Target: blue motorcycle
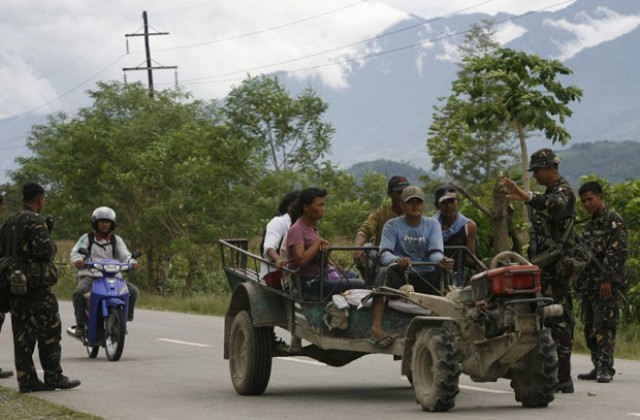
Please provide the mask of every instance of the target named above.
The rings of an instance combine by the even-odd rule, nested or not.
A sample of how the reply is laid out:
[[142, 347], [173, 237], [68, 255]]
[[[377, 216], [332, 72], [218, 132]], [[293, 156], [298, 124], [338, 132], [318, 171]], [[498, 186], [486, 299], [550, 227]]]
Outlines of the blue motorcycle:
[[[90, 294], [85, 295], [88, 299], [87, 311], [88, 319], [86, 335], [79, 337], [75, 335], [75, 327], [67, 328], [67, 334], [81, 341], [86, 348], [89, 358], [96, 358], [100, 348], [104, 346], [108, 361], [118, 361], [123, 353], [127, 328], [127, 317], [129, 301], [129, 292], [126, 282], [117, 274], [134, 269], [132, 263], [123, 263], [115, 259], [104, 259], [99, 262], [85, 261], [85, 267], [97, 269], [104, 275], [94, 280]], [[132, 257], [137, 258], [142, 254], [138, 251]], [[86, 255], [85, 250], [81, 248], [80, 253]]]

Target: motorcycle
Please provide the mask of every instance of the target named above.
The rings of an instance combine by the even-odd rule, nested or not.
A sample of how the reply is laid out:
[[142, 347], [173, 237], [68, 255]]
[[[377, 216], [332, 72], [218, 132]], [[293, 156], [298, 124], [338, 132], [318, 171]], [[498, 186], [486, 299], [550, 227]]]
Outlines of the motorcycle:
[[[115, 259], [104, 259], [99, 262], [85, 261], [85, 267], [97, 269], [104, 276], [94, 279], [91, 292], [86, 294], [88, 301], [87, 310], [88, 322], [85, 336], [75, 336], [75, 327], [70, 327], [66, 330], [68, 335], [81, 341], [86, 348], [89, 358], [96, 358], [101, 347], [105, 348], [106, 356], [109, 361], [118, 361], [123, 353], [127, 328], [127, 319], [129, 300], [129, 292], [126, 282], [119, 274], [133, 269], [133, 263], [123, 263]], [[132, 258], [138, 258], [142, 253], [138, 251], [133, 253]], [[79, 252], [84, 255], [88, 255], [88, 251], [82, 248]]]

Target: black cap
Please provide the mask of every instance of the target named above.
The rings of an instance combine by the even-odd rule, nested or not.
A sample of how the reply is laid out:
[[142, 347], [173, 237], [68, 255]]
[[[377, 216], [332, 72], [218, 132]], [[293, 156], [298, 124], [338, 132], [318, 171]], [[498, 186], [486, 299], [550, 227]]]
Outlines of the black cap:
[[43, 187], [40, 184], [31, 182], [33, 183], [28, 183], [23, 186], [23, 191], [22, 196], [23, 202], [30, 202], [40, 195], [44, 195], [45, 191]]
[[391, 191], [400, 192], [410, 185], [406, 177], [402, 176], [394, 176], [389, 179], [388, 186], [388, 191]]

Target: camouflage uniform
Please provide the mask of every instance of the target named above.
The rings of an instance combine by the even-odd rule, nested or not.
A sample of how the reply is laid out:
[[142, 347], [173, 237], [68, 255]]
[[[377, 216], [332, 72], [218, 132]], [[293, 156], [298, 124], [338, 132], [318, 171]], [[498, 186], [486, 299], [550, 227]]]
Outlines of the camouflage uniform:
[[[531, 221], [535, 237], [530, 246], [530, 258], [541, 254], [560, 242], [567, 229], [572, 229], [567, 239], [563, 245], [564, 249], [572, 248], [575, 244], [577, 236], [573, 230], [573, 222], [575, 218], [576, 196], [568, 181], [561, 176], [554, 184], [546, 188], [544, 194], [534, 195], [527, 203], [533, 211], [533, 216]], [[563, 305], [564, 311], [563, 315], [559, 317], [550, 317], [545, 320], [545, 325], [551, 328], [553, 338], [557, 345], [558, 361], [558, 380], [559, 384], [571, 382], [571, 357], [573, 342], [574, 321], [572, 315], [572, 299], [569, 275], [557, 259], [551, 259], [545, 264], [539, 264], [542, 271], [542, 281], [543, 295], [553, 298], [555, 303]], [[542, 149], [531, 156], [530, 170], [546, 167], [559, 161], [550, 149]]]
[[[619, 313], [619, 291], [627, 254], [627, 233], [622, 218], [614, 211], [606, 207], [600, 216], [593, 216], [586, 225], [583, 235], [583, 241], [592, 251], [594, 258], [601, 263], [601, 267], [593, 263], [589, 264], [581, 276], [576, 288], [582, 299], [582, 319], [584, 323], [584, 331], [586, 343], [590, 351], [593, 364], [597, 371], [605, 370], [611, 377], [615, 372], [613, 368], [616, 330]], [[600, 285], [605, 282], [610, 282], [612, 286], [612, 298], [605, 300], [600, 299]]]
[[55, 383], [64, 378], [60, 364], [61, 354], [61, 324], [56, 296], [51, 292], [51, 286], [57, 282], [57, 271], [53, 261], [57, 249], [55, 243], [51, 240], [48, 229], [42, 217], [26, 206], [23, 210], [13, 214], [0, 229], [0, 257], [15, 256], [18, 261], [18, 267], [27, 275], [28, 281], [27, 293], [22, 295], [9, 294], [9, 299], [13, 332], [15, 362], [19, 387], [31, 388], [38, 381], [32, 357], [37, 342], [40, 362], [44, 372], [45, 383]]

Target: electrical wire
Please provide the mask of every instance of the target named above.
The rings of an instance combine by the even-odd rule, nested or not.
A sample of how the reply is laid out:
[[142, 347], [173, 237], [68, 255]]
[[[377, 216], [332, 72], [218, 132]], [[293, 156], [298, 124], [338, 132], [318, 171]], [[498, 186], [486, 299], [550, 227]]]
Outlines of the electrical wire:
[[[380, 56], [405, 50], [440, 41], [469, 33], [471, 28], [465, 30], [452, 33], [406, 45], [378, 52], [366, 54], [350, 58], [346, 58], [328, 63], [316, 65], [290, 70], [281, 70], [276, 72], [276, 74], [287, 74], [308, 71], [322, 68], [330, 66], [347, 64], [369, 58]], [[219, 82], [208, 80], [239, 74], [246, 74], [252, 71], [264, 69], [302, 60], [324, 54], [326, 52], [321, 52], [306, 56], [288, 60], [282, 62], [248, 68], [236, 71], [219, 74], [211, 76], [182, 80], [181, 84], [192, 85]], [[573, 2], [576, 0], [562, 0], [546, 7], [526, 12], [522, 14], [506, 18], [495, 22], [497, 24], [513, 21], [567, 3]], [[385, 35], [383, 34], [376, 37], [349, 45], [354, 45], [375, 40]], [[438, 19], [442, 19], [461, 12], [457, 11], [442, 17], [433, 18], [431, 21]], [[327, 51], [333, 51], [349, 47], [344, 46]], [[413, 28], [424, 24], [424, 23], [410, 26]], [[233, 78], [232, 81], [238, 80], [238, 78]], [[404, 29], [393, 32], [396, 33]]]
[[[367, 0], [361, 0], [350, 4], [318, 14], [276, 26], [256, 31], [233, 36], [215, 40], [207, 41], [199, 43], [173, 47], [169, 47], [157, 49], [154, 51], [165, 51], [190, 48], [205, 45], [213, 44], [242, 38], [273, 31], [287, 27], [319, 18], [360, 4], [369, 1]], [[491, 2], [495, 0], [487, 0]]]

